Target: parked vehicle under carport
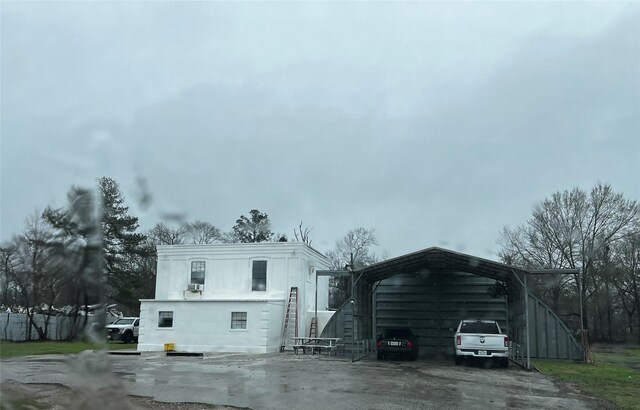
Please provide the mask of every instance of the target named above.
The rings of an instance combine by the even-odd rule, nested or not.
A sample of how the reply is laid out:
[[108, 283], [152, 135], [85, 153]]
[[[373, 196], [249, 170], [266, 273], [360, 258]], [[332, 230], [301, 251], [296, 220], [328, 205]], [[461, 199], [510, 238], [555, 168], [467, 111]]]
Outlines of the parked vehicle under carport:
[[466, 359], [490, 359], [506, 368], [509, 364], [509, 337], [503, 334], [497, 322], [492, 320], [461, 320], [454, 337], [455, 365], [459, 365]]
[[377, 347], [377, 359], [383, 359], [392, 355], [406, 356], [411, 360], [415, 360], [418, 356], [418, 350], [417, 335], [414, 334], [410, 328], [402, 327], [398, 327], [396, 328], [385, 328], [377, 338], [376, 349]]

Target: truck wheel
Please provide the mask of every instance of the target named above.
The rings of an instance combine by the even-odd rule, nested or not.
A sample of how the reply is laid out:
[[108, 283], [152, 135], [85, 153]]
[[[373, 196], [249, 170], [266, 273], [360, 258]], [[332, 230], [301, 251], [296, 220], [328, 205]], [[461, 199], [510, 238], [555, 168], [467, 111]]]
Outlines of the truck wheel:
[[124, 334], [122, 339], [125, 344], [129, 343], [133, 341], [133, 333], [129, 330], [127, 330]]
[[462, 357], [455, 355], [454, 354], [455, 365], [460, 365], [462, 362]]
[[506, 369], [507, 368], [509, 367], [509, 359], [507, 358], [503, 358], [501, 362], [501, 367]]

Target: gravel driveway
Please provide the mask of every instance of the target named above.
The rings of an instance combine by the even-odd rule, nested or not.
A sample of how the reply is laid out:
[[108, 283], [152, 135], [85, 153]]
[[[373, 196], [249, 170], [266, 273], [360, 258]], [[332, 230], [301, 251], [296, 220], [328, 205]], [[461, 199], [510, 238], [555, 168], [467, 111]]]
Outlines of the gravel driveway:
[[[84, 352], [78, 355], [64, 356], [35, 356], [9, 359], [2, 362], [2, 381], [5, 390], [24, 391], [32, 395], [42, 394], [43, 390], [55, 391], [62, 403], [64, 397], [73, 398], [59, 408], [179, 408], [190, 409], [219, 407], [265, 409], [425, 409], [484, 409], [489, 408], [584, 409], [609, 407], [607, 403], [585, 396], [538, 373], [525, 371], [513, 366], [506, 370], [471, 365], [455, 366], [448, 361], [427, 360], [414, 362], [367, 359], [356, 363], [317, 355], [270, 354], [260, 355], [236, 354], [216, 354], [203, 357], [167, 357], [159, 353], [144, 353], [138, 356], [110, 356], [103, 352]], [[50, 408], [54, 408], [55, 402], [49, 401]], [[162, 406], [159, 402], [174, 402]]]

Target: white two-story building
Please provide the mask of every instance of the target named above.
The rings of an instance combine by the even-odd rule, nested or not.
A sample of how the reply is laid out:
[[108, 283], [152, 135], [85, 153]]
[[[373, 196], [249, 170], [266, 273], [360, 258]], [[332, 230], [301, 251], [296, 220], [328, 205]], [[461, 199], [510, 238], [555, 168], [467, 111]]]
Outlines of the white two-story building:
[[[268, 243], [197, 245], [163, 245], [157, 247], [158, 260], [155, 299], [141, 300], [141, 314], [138, 351], [162, 351], [166, 343], [174, 343], [176, 351], [191, 352], [252, 352], [257, 353], [278, 352], [283, 342], [282, 337], [285, 314], [290, 298], [291, 287], [297, 287], [298, 336], [309, 335], [310, 325], [316, 309], [316, 270], [330, 269], [327, 258], [304, 243], [278, 242]], [[318, 335], [333, 312], [328, 312], [328, 276], [317, 278]], [[294, 327], [291, 319], [289, 326]]]

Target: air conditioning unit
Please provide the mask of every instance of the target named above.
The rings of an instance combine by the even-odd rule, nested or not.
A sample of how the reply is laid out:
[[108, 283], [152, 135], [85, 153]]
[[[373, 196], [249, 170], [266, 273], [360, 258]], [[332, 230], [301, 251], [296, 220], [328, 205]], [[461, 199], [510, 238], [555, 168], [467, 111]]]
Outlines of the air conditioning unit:
[[202, 284], [188, 284], [187, 291], [192, 292], [202, 292], [204, 289], [204, 285]]

